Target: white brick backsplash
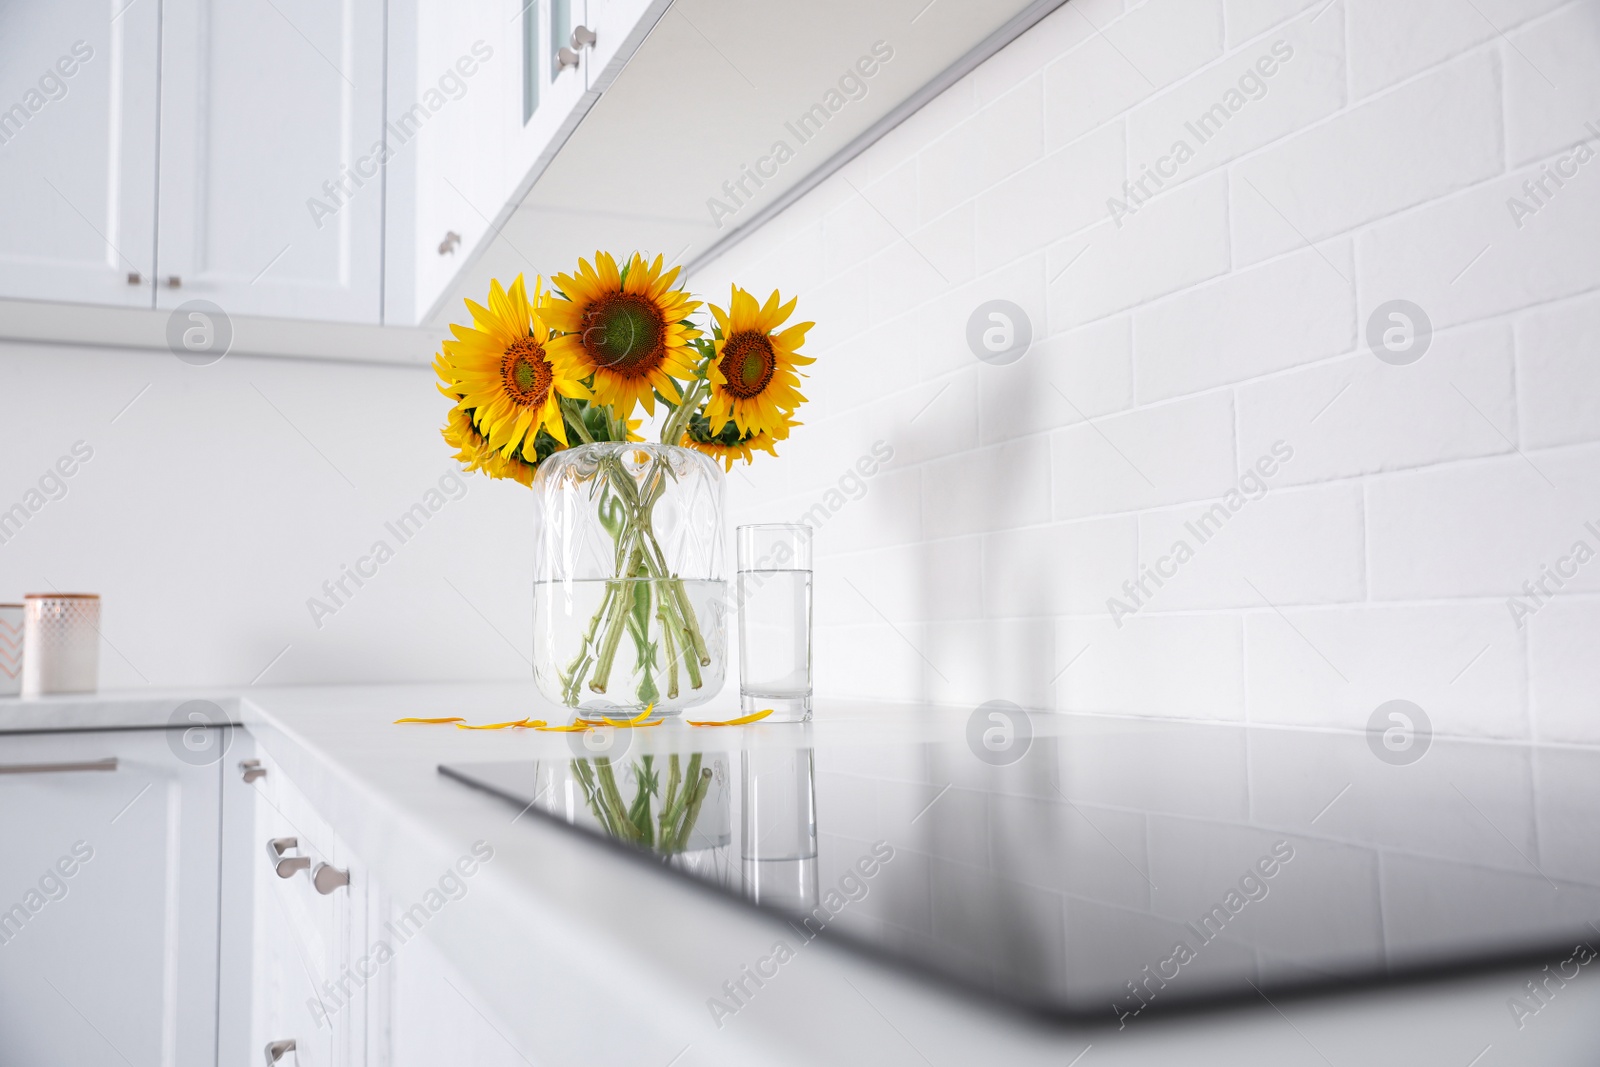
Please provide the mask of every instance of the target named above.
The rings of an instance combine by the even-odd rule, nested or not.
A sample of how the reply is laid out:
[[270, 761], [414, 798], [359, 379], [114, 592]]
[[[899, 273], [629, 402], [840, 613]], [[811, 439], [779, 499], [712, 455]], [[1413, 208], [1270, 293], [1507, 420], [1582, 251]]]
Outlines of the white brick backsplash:
[[[919, 543], [831, 558], [828, 569], [832, 573], [818, 579], [814, 613], [816, 625], [869, 624], [881, 621], [874, 607], [897, 624], [946, 619], [976, 619], [982, 614], [982, 560], [978, 545], [967, 539]], [[847, 581], [859, 592], [857, 596], [842, 584]]]
[[1232, 195], [1234, 251], [1239, 263], [1249, 263], [1299, 247], [1440, 196], [1500, 173], [1503, 167], [1499, 68], [1496, 55], [1486, 52], [1463, 58], [1245, 159], [1233, 171]]
[[1600, 299], [1592, 297], [1526, 314], [1516, 324], [1520, 441], [1528, 448], [1600, 440], [1600, 392], [1594, 389], [1591, 377], [1600, 348]]
[[[1593, 140], [1599, 135], [1585, 128], [1588, 122], [1600, 127], [1600, 2], [1586, 0], [1568, 5], [1550, 17], [1507, 35], [1507, 50], [1502, 53], [1506, 77], [1507, 132], [1511, 162], [1516, 165], [1544, 157], [1584, 139]], [[1550, 0], [1528, 6], [1539, 8], [1555, 6]]]
[[1511, 333], [1504, 325], [1468, 329], [1435, 336], [1421, 361], [1402, 367], [1383, 363], [1365, 349], [1349, 357], [1246, 384], [1238, 389], [1240, 455], [1260, 456], [1277, 440], [1287, 441], [1295, 450], [1293, 461], [1284, 465], [1281, 484], [1299, 484], [1427, 465], [1446, 460], [1511, 452], [1516, 432], [1512, 401], [1513, 367]]
[[1541, 177], [1539, 168], [1530, 168], [1378, 225], [1357, 240], [1363, 309], [1392, 297], [1404, 297], [1423, 307], [1436, 328], [1502, 314], [1600, 287], [1600, 257], [1593, 252], [1600, 243], [1600, 159], [1594, 159], [1531, 215], [1520, 215], [1520, 228], [1509, 206], [1512, 198], [1533, 207], [1524, 185]]
[[1232, 434], [1233, 404], [1230, 395], [1217, 393], [1071, 425], [1051, 435], [1054, 518], [1067, 519], [1220, 496], [1236, 483]]
[[1403, 4], [1381, 0], [1346, 0], [1349, 10], [1351, 51], [1350, 74], [1353, 93], [1358, 99], [1425, 70], [1477, 44], [1495, 40], [1498, 34], [1522, 22], [1559, 6], [1565, 0], [1407, 0]]
[[[834, 275], [810, 292], [807, 304], [817, 310], [807, 312], [807, 321], [816, 321], [816, 326], [807, 334], [807, 345], [821, 347], [838, 343], [866, 328], [869, 323], [867, 301], [861, 297], [866, 290], [868, 271], [864, 264]], [[746, 274], [744, 287], [753, 291], [763, 288], [761, 284]]]
[[1063, 5], [1043, 18], [1034, 28], [1011, 43], [972, 73], [972, 78], [979, 102], [987, 104], [1038, 72], [1059, 57], [1094, 37], [1098, 26], [1104, 26], [1120, 16], [1123, 10], [1122, 0], [1075, 0], [1071, 5]]
[[985, 270], [1007, 263], [1022, 255], [1105, 219], [1105, 196], [1120, 188], [1125, 176], [1126, 149], [1122, 124], [1114, 123], [1056, 151], [996, 184], [976, 199], [978, 269]]
[[[1258, 499], [1245, 498], [1236, 513], [1217, 502], [1144, 512], [1139, 517], [1138, 539], [1141, 571], [1122, 576], [1137, 583], [1145, 577], [1143, 601], [1157, 612], [1260, 607], [1263, 594], [1279, 605], [1360, 601], [1364, 596], [1364, 529], [1361, 488], [1353, 483], [1306, 489], [1270, 490]], [[1136, 603], [1126, 592], [1116, 594], [1130, 608]], [[1169, 579], [1162, 572], [1176, 572]]]
[[919, 157], [919, 213], [922, 220], [929, 221], [1039, 158], [1043, 150], [1043, 76], [1034, 76], [986, 106], [927, 148]]
[[1055, 662], [1055, 707], [1063, 711], [1242, 721], [1244, 714], [1241, 621], [1227, 616], [1140, 616], [1124, 620], [1120, 629], [1107, 618], [1058, 620]]
[[[917, 542], [922, 538], [920, 494], [920, 472], [917, 468], [895, 469], [891, 467], [880, 472], [869, 482], [866, 495], [853, 501], [834, 485], [797, 500], [787, 521], [808, 523], [817, 529], [815, 551], [819, 557], [829, 553]], [[831, 510], [826, 519], [818, 519], [817, 505]]]
[[[1136, 106], [1128, 116], [1128, 154], [1132, 181], [1137, 181], [1146, 166], [1154, 169], [1163, 157], [1173, 156], [1173, 162], [1160, 164], [1162, 169], [1176, 171], [1176, 180], [1183, 180], [1280, 139], [1340, 109], [1346, 97], [1342, 0], [1318, 16], [1319, 7], [1251, 46], [1232, 53], [1169, 92]], [[1180, 164], [1175, 158], [1190, 151], [1194, 157]]]
[[1310, 610], [1285, 607], [1282, 615], [1270, 609], [1251, 613], [1244, 623], [1250, 722], [1364, 730], [1376, 707], [1392, 699], [1407, 699], [1423, 707], [1436, 734], [1529, 737], [1522, 637], [1504, 606], [1491, 601], [1463, 604], [1405, 607], [1357, 606]]
[[1305, 250], [1280, 260], [1229, 275], [1133, 312], [1134, 334], [1137, 339], [1136, 388], [1139, 401], [1161, 400], [1243, 380], [1350, 351], [1356, 343], [1357, 332], [1353, 256], [1349, 241], [1337, 241], [1317, 250]]
[[813, 635], [814, 691], [820, 694], [849, 693], [861, 699], [902, 702], [931, 698], [930, 689], [923, 679], [930, 675], [919, 646], [913, 643], [914, 627], [877, 620], [872, 625], [841, 625], [817, 626]]
[[1056, 647], [1053, 619], [1027, 619], [930, 622], [920, 627], [925, 654], [932, 663], [925, 678], [932, 699], [942, 703], [974, 706], [993, 699], [1009, 700], [1025, 708], [1050, 708]]
[[[1600, 447], [1584, 446], [1575, 449], [1510, 456], [1372, 480], [1368, 486], [1370, 593], [1377, 600], [1486, 596], [1498, 598], [1523, 594], [1523, 583], [1540, 578], [1543, 568], [1555, 566], [1581, 538], [1600, 549], [1600, 541], [1585, 528], [1590, 521], [1600, 526]], [[1565, 582], [1564, 592], [1600, 592], [1600, 566], [1589, 565]]]
[[[801, 296], [800, 316], [815, 321], [804, 423], [781, 453], [729, 478], [730, 513], [741, 519], [797, 518], [818, 505], [818, 694], [971, 704], [996, 696], [1059, 710], [1361, 730], [1380, 702], [1415, 699], [1448, 735], [1600, 741], [1590, 649], [1600, 638], [1600, 557], [1536, 599], [1522, 590], [1569, 560], [1580, 537], [1599, 553], [1600, 427], [1600, 157], [1577, 164], [1575, 147], [1600, 124], [1600, 0], [1076, 0], [1057, 9], [692, 280], [720, 300], [729, 282]], [[1385, 778], [1360, 734], [1350, 735], [1353, 764], [1331, 769], [1327, 796], [1361, 780], [1315, 828], [1309, 811], [1288, 820], [1311, 834], [1350, 828], [1395, 848], [1468, 847], [1486, 829], [1448, 786], [1483, 772], [1441, 747], [1436, 770]], [[1117, 626], [1107, 602], [1154, 564], [1280, 440], [1294, 452], [1247, 503]], [[966, 340], [968, 320], [991, 299], [1019, 304], [1032, 332], [1030, 351], [1009, 366], [979, 361]], [[1368, 347], [1369, 318], [1392, 299], [1416, 302], [1431, 322], [1427, 353], [1409, 366], [1382, 362]], [[1184, 137], [1198, 152], [1136, 197], [1128, 190]], [[1280, 40], [1290, 48], [1254, 99], [1239, 79]], [[896, 451], [860, 493], [852, 465], [880, 439]], [[1383, 830], [1394, 804], [1418, 805], [1431, 825]], [[1229, 116], [1203, 145], [1187, 126], [1220, 102]], [[1285, 800], [1266, 771], [1253, 787], [1258, 809]], [[1512, 815], [1506, 831], [1529, 849], [1533, 832]]]
[[[1067, 419], [1098, 416], [1125, 409], [1132, 404], [1133, 382], [1131, 324], [1129, 317], [1118, 317], [1034, 342], [1023, 359], [1008, 365], [983, 365], [978, 374], [980, 440], [987, 444], [1052, 429]], [[971, 402], [970, 394], [963, 394], [961, 402]]]
[[905, 312], [926, 300], [929, 292], [945, 292], [974, 275], [974, 248], [973, 207], [966, 204], [895, 241], [870, 261], [866, 296], [872, 321], [876, 323]]
[[891, 130], [859, 158], [866, 166], [867, 180], [871, 181], [888, 173], [919, 154], [938, 138], [976, 113], [979, 105], [975, 89], [975, 79], [970, 74], [956, 83]]
[[950, 372], [986, 366], [978, 360], [967, 338], [968, 322], [979, 306], [993, 300], [1005, 300], [1020, 306], [1029, 319], [1032, 335], [1036, 340], [1045, 334], [1045, 255], [1036, 253], [1015, 260], [998, 269], [951, 290], [942, 298], [921, 306], [908, 319], [903, 342], [913, 347], [920, 376], [925, 380], [945, 378]]
[[[1044, 70], [1047, 147], [1064, 145], [1220, 55], [1222, 47], [1222, 0], [1150, 0], [1107, 26]], [[1089, 22], [1097, 13], [1079, 4], [1067, 4], [1067, 17]]]
[[924, 534], [931, 539], [1042, 523], [1049, 520], [1051, 452], [1043, 438], [1031, 438], [989, 447], [923, 465]]
[[876, 181], [866, 186], [857, 185], [850, 196], [825, 216], [822, 223], [827, 268], [830, 272], [848, 268], [896, 242], [906, 232], [917, 228], [916, 211], [906, 205], [914, 202], [917, 186], [917, 164], [913, 159]]
[[[1329, 0], [1225, 0], [1226, 33], [1228, 47], [1233, 48], [1266, 31], [1297, 16], [1316, 13], [1323, 10]], [[1327, 17], [1342, 21], [1344, 4], [1341, 0], [1336, 0], [1333, 9], [1327, 12]]]
[[1066, 614], [1103, 615], [1108, 597], [1119, 595], [1120, 585], [1136, 572], [1137, 520], [1130, 515], [1008, 530], [986, 535], [983, 541], [982, 593], [984, 614], [990, 617], [1022, 617]]
[[1109, 218], [1092, 229], [1051, 246], [1046, 262], [1051, 330], [1071, 328], [1218, 276], [1229, 270], [1228, 195], [1226, 176], [1220, 173], [1198, 179], [1156, 197], [1116, 223]]
[[1531, 700], [1536, 734], [1540, 740], [1600, 744], [1600, 658], [1594, 654], [1600, 637], [1600, 601], [1589, 595], [1552, 600], [1527, 621], [1527, 627], [1532, 688]]

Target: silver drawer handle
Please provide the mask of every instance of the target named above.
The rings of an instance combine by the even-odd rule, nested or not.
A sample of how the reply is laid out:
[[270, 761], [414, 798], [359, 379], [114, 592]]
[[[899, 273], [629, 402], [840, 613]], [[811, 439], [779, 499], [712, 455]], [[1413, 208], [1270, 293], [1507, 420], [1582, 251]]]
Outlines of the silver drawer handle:
[[261, 764], [261, 760], [250, 759], [239, 762], [239, 766], [244, 782], [249, 784], [267, 775], [267, 770]]
[[266, 847], [270, 862], [276, 874], [281, 878], [291, 878], [297, 871], [309, 869], [312, 861], [307, 857], [290, 856], [284, 855], [287, 851], [298, 847], [297, 837], [287, 837], [269, 840]]
[[287, 1052], [296, 1051], [296, 1043], [294, 1039], [288, 1039], [270, 1042], [265, 1048], [266, 1061], [269, 1066], [277, 1064]]
[[312, 874], [313, 885], [321, 895], [329, 895], [336, 889], [350, 885], [350, 879], [348, 870], [337, 869], [326, 863], [319, 863]]
[[72, 762], [21, 764], [0, 764], [0, 774], [36, 774], [78, 772], [113, 771], [118, 770], [118, 760], [115, 756], [97, 760]]

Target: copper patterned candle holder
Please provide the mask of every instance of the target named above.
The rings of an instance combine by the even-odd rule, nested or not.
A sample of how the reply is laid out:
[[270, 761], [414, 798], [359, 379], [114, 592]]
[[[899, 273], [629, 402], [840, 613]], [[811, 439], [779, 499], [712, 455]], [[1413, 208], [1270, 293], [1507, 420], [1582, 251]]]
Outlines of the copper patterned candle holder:
[[101, 607], [98, 594], [27, 594], [24, 599], [22, 697], [31, 697], [54, 694], [93, 693], [97, 690]]

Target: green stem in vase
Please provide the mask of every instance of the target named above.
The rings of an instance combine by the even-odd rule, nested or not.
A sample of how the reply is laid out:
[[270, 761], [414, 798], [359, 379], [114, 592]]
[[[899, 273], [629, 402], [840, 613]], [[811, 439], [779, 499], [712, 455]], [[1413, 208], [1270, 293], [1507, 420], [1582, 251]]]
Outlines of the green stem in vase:
[[[626, 581], [615, 581], [607, 584], [617, 587], [618, 596], [606, 598], [611, 605], [598, 657], [589, 686], [593, 692], [605, 694], [617, 650], [627, 618], [631, 599], [627, 594]], [[624, 577], [631, 575], [638, 565], [639, 553], [637, 549], [629, 556], [629, 564], [623, 572]]]
[[678, 667], [678, 653], [675, 647], [672, 627], [668, 622], [665, 604], [658, 606], [656, 617], [661, 626], [663, 649], [668, 677], [668, 699], [676, 699], [679, 694]]
[[[639, 682], [634, 696], [641, 705], [655, 702], [660, 694], [654, 671], [658, 648], [664, 653], [668, 676], [669, 700], [679, 695], [678, 666], [681, 659], [693, 690], [703, 687], [702, 667], [711, 664], [708, 646], [683, 580], [671, 572], [653, 528], [653, 509], [673, 475], [660, 456], [655, 456], [644, 480], [643, 493], [616, 454], [601, 457], [600, 464], [608, 476], [601, 491], [610, 490], [597, 506], [601, 523], [615, 542], [615, 578], [607, 583], [606, 593], [587, 630], [582, 644], [563, 678], [563, 697], [571, 708], [579, 705], [585, 672], [592, 668], [587, 687], [595, 693], [606, 694], [622, 634], [627, 631], [635, 645]], [[701, 383], [691, 384], [679, 411], [691, 410]], [[652, 639], [652, 618], [661, 624], [661, 641]], [[652, 600], [658, 608], [653, 615], [650, 610]]]

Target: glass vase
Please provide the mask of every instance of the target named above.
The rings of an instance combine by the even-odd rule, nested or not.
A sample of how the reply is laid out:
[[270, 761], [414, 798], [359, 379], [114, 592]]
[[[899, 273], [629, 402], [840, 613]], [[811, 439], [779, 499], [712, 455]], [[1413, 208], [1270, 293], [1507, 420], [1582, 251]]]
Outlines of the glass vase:
[[682, 447], [637, 443], [596, 443], [559, 451], [540, 465], [533, 484], [541, 515], [535, 569], [534, 665], [536, 683], [547, 698], [579, 713], [634, 714], [650, 706], [659, 714], [672, 714], [708, 701], [720, 691], [725, 676], [727, 587], [723, 547], [723, 472], [709, 456]]

